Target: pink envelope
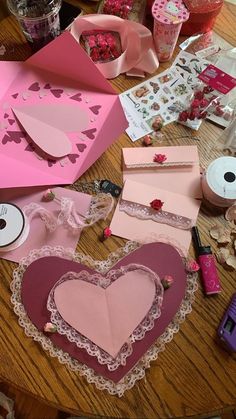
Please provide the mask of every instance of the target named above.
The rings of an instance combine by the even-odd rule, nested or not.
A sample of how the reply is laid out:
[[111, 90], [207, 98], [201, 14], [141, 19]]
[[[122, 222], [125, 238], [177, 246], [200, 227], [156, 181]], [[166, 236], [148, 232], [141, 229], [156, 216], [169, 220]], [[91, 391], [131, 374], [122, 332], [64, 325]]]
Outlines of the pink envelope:
[[[196, 199], [144, 184], [127, 179], [124, 185], [121, 197], [117, 205], [110, 227], [114, 235], [143, 243], [149, 243], [157, 241], [164, 241], [174, 245], [181, 249], [185, 256], [187, 255], [191, 240], [191, 228], [196, 222], [201, 203], [201, 201]], [[150, 203], [156, 199], [160, 200], [163, 204], [162, 208], [158, 211], [152, 210]]]
[[[18, 262], [32, 250], [40, 248], [47, 245], [52, 247], [57, 246], [64, 246], [64, 248], [71, 248], [75, 251], [80, 235], [79, 231], [75, 234], [71, 233], [70, 230], [60, 225], [55, 231], [51, 232], [48, 231], [40, 217], [36, 216], [30, 221], [30, 230], [26, 241], [19, 247], [14, 250], [6, 252], [0, 252], [0, 257], [11, 261]], [[58, 216], [60, 209], [60, 203], [57, 199], [49, 202], [42, 201], [42, 198], [45, 188], [19, 188], [17, 189], [8, 189], [0, 191], [0, 198], [1, 202], [10, 202], [17, 205], [21, 209], [25, 206], [31, 203], [36, 203], [52, 212], [55, 217]], [[91, 200], [91, 195], [86, 194], [63, 188], [51, 188], [59, 200], [62, 197], [71, 198], [75, 203], [75, 205], [81, 215], [85, 215], [89, 208]]]
[[86, 171], [127, 127], [127, 122], [118, 96], [109, 83], [102, 75], [85, 52], [68, 31], [67, 31], [23, 63], [15, 63], [11, 65], [1, 63], [1, 78], [4, 82], [4, 92], [0, 98], [0, 162], [2, 173], [0, 180], [0, 188], [5, 188], [72, 183]]
[[[123, 148], [123, 178], [138, 182], [152, 186], [157, 186], [163, 189], [190, 197], [199, 199], [202, 198], [201, 182], [198, 151], [196, 146], [171, 146], [167, 147], [128, 148]], [[154, 154], [162, 154], [166, 156], [166, 160], [164, 163], [160, 164], [153, 162]]]

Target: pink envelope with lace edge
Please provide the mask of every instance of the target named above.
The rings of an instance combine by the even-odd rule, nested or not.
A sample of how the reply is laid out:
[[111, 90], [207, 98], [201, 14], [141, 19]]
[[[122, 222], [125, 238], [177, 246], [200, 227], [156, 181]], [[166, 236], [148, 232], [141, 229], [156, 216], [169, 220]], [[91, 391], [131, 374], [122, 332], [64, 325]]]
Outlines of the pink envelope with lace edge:
[[[121, 196], [118, 203], [111, 222], [110, 227], [114, 235], [143, 243], [149, 243], [160, 240], [164, 238], [178, 247], [182, 250], [185, 256], [187, 255], [191, 240], [191, 228], [196, 222], [201, 203], [199, 200], [165, 190], [126, 179]], [[164, 204], [159, 211], [152, 209], [150, 203], [155, 199], [159, 200]]]
[[0, 120], [0, 162], [4, 173], [0, 181], [0, 188], [71, 183], [84, 173], [105, 150], [128, 126], [118, 96], [71, 34], [66, 32], [45, 47], [25, 62], [18, 65], [16, 78], [12, 82], [8, 79], [8, 89], [1, 101]]
[[[198, 151], [197, 146], [168, 146], [166, 147], [128, 148], [123, 148], [123, 179], [127, 181], [127, 179], [152, 186], [157, 186], [164, 189], [190, 197], [200, 199], [202, 198], [201, 182]], [[154, 162], [153, 159], [155, 154], [161, 154], [166, 156], [166, 160], [161, 164]]]

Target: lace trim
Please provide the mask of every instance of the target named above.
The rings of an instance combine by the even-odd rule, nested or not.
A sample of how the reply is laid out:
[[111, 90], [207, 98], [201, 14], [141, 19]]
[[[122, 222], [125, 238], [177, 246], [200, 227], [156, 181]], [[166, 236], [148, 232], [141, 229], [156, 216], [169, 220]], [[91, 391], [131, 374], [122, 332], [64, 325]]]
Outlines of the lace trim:
[[194, 225], [193, 220], [189, 219], [189, 218], [168, 212], [162, 210], [156, 211], [153, 209], [137, 203], [130, 202], [125, 200], [121, 200], [119, 204], [119, 210], [122, 211], [131, 216], [143, 220], [152, 220], [159, 223], [169, 225], [179, 229], [188, 230]]
[[186, 166], [191, 166], [195, 163], [193, 161], [185, 162], [171, 162], [165, 161], [167, 162], [159, 163], [159, 164], [156, 162], [143, 163], [129, 164], [125, 163], [125, 167], [128, 169], [145, 168], [154, 168], [159, 169], [163, 167], [167, 167]]
[[11, 284], [12, 295], [11, 300], [20, 325], [24, 330], [27, 336], [33, 338], [36, 342], [40, 342], [44, 350], [47, 350], [52, 357], [57, 357], [60, 363], [69, 367], [72, 371], [77, 372], [82, 376], [86, 378], [89, 383], [95, 384], [96, 388], [100, 390], [106, 390], [112, 395], [123, 396], [125, 391], [132, 388], [138, 380], [141, 380], [145, 375], [145, 370], [150, 367], [150, 362], [157, 359], [159, 353], [164, 351], [166, 343], [170, 342], [173, 338], [174, 334], [178, 332], [181, 324], [185, 319], [186, 315], [192, 311], [192, 305], [194, 298], [194, 294], [197, 289], [197, 273], [188, 273], [186, 289], [184, 298], [178, 311], [173, 319], [164, 332], [157, 341], [145, 354], [128, 374], [117, 384], [98, 375], [91, 369], [69, 356], [69, 354], [54, 346], [50, 339], [47, 337], [34, 326], [28, 317], [21, 300], [21, 287], [23, 275], [27, 267], [35, 260], [41, 257], [50, 256], [56, 256], [86, 264], [101, 273], [105, 273], [119, 260], [123, 257], [139, 247], [139, 243], [128, 241], [125, 246], [110, 254], [106, 261], [95, 261], [89, 256], [80, 253], [76, 253], [71, 249], [65, 249], [59, 246], [53, 248], [46, 246], [40, 249], [31, 251], [28, 256], [22, 259], [19, 265], [13, 272], [13, 280]]
[[57, 227], [57, 220], [53, 213], [45, 208], [36, 203], [31, 203], [25, 206], [24, 206], [22, 210], [25, 216], [28, 218], [29, 222], [33, 219], [34, 216], [40, 216], [40, 217], [44, 223], [47, 229], [51, 232], [55, 231]]
[[[77, 347], [85, 349], [91, 356], [95, 356], [100, 364], [106, 364], [109, 371], [114, 371], [121, 365], [125, 366], [127, 357], [131, 355], [133, 351], [132, 344], [138, 340], [142, 340], [145, 336], [146, 332], [152, 330], [156, 319], [160, 317], [161, 313], [161, 307], [163, 299], [163, 288], [159, 276], [145, 266], [134, 264], [130, 264], [119, 269], [109, 271], [106, 277], [102, 276], [98, 273], [92, 275], [86, 271], [82, 271], [79, 273], [69, 272], [62, 276], [60, 280], [55, 284], [50, 293], [48, 298], [47, 305], [48, 310], [51, 312], [51, 322], [56, 325], [59, 333], [63, 335], [66, 335], [69, 341], [75, 343]], [[133, 332], [127, 342], [123, 345], [116, 358], [114, 358], [68, 324], [62, 317], [58, 311], [54, 298], [55, 290], [62, 283], [69, 280], [81, 280], [98, 285], [105, 289], [114, 281], [127, 272], [132, 271], [137, 269], [142, 270], [150, 274], [155, 283], [155, 295], [152, 306], [148, 313], [138, 327]]]

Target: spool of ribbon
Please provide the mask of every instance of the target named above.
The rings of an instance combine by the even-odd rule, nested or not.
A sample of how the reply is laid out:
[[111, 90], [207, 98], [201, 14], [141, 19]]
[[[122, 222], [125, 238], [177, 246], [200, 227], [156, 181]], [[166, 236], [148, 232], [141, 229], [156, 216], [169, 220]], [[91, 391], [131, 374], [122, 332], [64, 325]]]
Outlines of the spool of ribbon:
[[10, 203], [2, 202], [0, 205], [0, 253], [13, 250], [19, 247], [25, 241], [28, 236], [30, 228], [28, 220], [21, 209], [15, 205]]
[[207, 201], [213, 205], [219, 207], [229, 207], [236, 202], [236, 158], [229, 156], [225, 156], [217, 159], [212, 162], [211, 163], [204, 174], [202, 180], [202, 186], [203, 194]]
[[104, 63], [97, 63], [96, 65], [106, 79], [112, 79], [125, 72], [129, 75], [139, 76], [143, 77], [145, 72], [152, 73], [158, 68], [159, 64], [154, 45], [152, 34], [149, 29], [141, 24], [131, 21], [122, 19], [116, 16], [99, 14], [92, 14], [79, 17], [74, 21], [71, 27], [71, 33], [80, 44], [80, 38], [84, 31], [85, 32], [99, 30], [113, 31], [118, 33], [120, 37], [122, 49], [122, 54], [117, 58], [111, 61]]

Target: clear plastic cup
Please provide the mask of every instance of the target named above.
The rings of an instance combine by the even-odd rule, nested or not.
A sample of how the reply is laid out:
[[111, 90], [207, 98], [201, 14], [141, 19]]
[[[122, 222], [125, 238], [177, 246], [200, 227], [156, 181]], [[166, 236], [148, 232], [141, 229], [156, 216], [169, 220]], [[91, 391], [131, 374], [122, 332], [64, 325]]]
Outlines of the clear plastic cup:
[[60, 25], [59, 12], [61, 5], [61, 0], [7, 0], [7, 4], [10, 11], [17, 19], [27, 40], [31, 45], [34, 51], [36, 51], [52, 40], [60, 34]]

